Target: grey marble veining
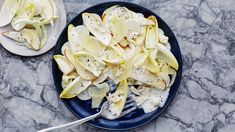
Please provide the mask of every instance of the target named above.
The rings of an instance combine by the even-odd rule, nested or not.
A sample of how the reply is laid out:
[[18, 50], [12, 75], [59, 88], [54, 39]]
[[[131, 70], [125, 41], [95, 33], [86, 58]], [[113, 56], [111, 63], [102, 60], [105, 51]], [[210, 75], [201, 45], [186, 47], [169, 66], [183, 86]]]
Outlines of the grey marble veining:
[[[135, 132], [168, 132], [172, 131], [177, 132], [218, 132], [231, 132], [235, 130], [235, 0], [131, 0], [130, 2], [139, 4], [153, 11], [161, 17], [169, 25], [176, 35], [182, 51], [184, 67], [182, 81], [177, 96], [168, 109], [159, 118], [144, 126], [133, 130]], [[0, 132], [29, 132], [73, 121], [77, 119], [65, 106], [58, 97], [53, 82], [51, 71], [51, 67], [52, 51], [38, 57], [30, 58], [25, 58], [13, 55], [6, 51], [0, 45]], [[89, 0], [85, 1], [79, 0], [64, 0], [67, 12], [68, 22], [81, 11], [88, 7], [108, 0], [99, 1], [97, 0]], [[103, 132], [103, 131], [84, 124], [71, 130], [71, 131], [88, 132]]]

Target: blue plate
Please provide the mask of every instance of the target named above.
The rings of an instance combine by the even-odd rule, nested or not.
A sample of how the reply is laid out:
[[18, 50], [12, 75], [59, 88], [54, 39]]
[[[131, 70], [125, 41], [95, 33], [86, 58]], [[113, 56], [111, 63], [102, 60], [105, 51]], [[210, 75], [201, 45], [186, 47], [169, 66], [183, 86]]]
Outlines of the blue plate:
[[[151, 121], [159, 116], [169, 105], [172, 101], [177, 92], [180, 82], [182, 74], [182, 62], [180, 49], [177, 41], [172, 31], [167, 25], [161, 18], [151, 11], [141, 6], [134, 4], [126, 2], [108, 2], [93, 6], [85, 10], [77, 15], [69, 24], [72, 24], [76, 26], [83, 24], [82, 19], [82, 13], [86, 12], [95, 13], [102, 15], [103, 11], [112, 6], [117, 5], [124, 6], [131, 10], [135, 12], [143, 13], [145, 17], [153, 15], [158, 19], [159, 26], [169, 38], [169, 42], [171, 46], [172, 52], [175, 56], [179, 64], [179, 69], [175, 81], [170, 90], [168, 99], [163, 107], [158, 109], [153, 112], [145, 114], [142, 109], [138, 109], [123, 117], [119, 119], [115, 120], [109, 120], [102, 118], [98, 118], [87, 123], [91, 125], [102, 129], [111, 130], [123, 130], [132, 129], [138, 127]], [[71, 99], [61, 99], [69, 109], [79, 118], [83, 118], [97, 113], [98, 109], [91, 109], [91, 101], [82, 101], [77, 98]], [[54, 82], [59, 95], [62, 91], [61, 82], [62, 74], [59, 69], [55, 61], [53, 59], [52, 63], [52, 67]], [[54, 55], [61, 54], [61, 48], [64, 43], [68, 41], [67, 36], [67, 32], [68, 24], [61, 34], [57, 42], [56, 46], [54, 50]]]

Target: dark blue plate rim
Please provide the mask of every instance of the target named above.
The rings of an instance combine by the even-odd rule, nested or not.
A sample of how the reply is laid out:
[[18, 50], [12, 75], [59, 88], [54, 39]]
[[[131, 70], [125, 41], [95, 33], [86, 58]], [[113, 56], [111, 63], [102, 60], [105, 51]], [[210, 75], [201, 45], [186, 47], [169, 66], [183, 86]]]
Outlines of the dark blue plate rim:
[[[68, 23], [61, 33], [59, 38], [57, 42], [55, 48], [54, 46], [54, 51], [53, 55], [58, 54], [57, 48], [60, 44], [63, 38], [62, 37], [65, 32], [67, 35], [67, 29], [68, 25], [72, 23], [77, 19], [78, 19], [79, 14], [82, 14], [83, 12], [87, 12], [87, 10], [92, 10], [92, 8], [101, 7], [104, 5], [108, 4], [112, 6], [113, 5], [120, 5], [124, 6], [127, 5], [136, 7], [140, 8], [145, 11], [147, 11], [151, 14], [157, 17], [158, 20], [162, 22], [171, 33], [172, 36], [171, 36], [174, 41], [175, 45], [177, 49], [178, 54], [177, 55], [177, 60], [179, 64], [179, 69], [177, 72], [176, 80], [173, 85], [176, 88], [173, 94], [172, 94], [170, 98], [169, 96], [164, 106], [162, 107], [160, 112], [156, 113], [152, 116], [148, 118], [148, 120], [141, 123], [135, 126], [123, 128], [116, 128], [104, 127], [100, 126], [93, 122], [86, 122], [90, 125], [94, 127], [106, 130], [120, 131], [121, 130], [128, 130], [136, 128], [146, 124], [150, 122], [155, 119], [166, 110], [175, 97], [179, 87], [182, 76], [182, 71], [183, 67], [181, 53], [179, 45], [176, 38], [174, 34], [167, 24], [157, 15], [153, 12], [146, 8], [136, 4], [128, 2], [111, 1], [113, 2], [106, 2], [95, 5], [88, 8], [82, 11], [74, 18]], [[61, 85], [56, 79], [58, 75], [57, 76], [57, 72], [58, 68], [56, 63], [53, 58], [52, 61], [52, 70], [54, 82], [58, 95], [61, 93]], [[71, 107], [68, 103], [67, 100], [62, 99], [62, 101], [65, 105], [76, 117], [81, 118]], [[171, 89], [170, 92], [171, 94]]]

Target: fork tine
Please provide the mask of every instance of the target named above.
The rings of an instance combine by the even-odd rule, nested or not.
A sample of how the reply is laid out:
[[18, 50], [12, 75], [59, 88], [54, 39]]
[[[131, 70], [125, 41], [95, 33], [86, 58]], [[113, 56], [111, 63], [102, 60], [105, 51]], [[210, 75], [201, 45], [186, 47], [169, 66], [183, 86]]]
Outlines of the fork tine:
[[131, 99], [128, 98], [125, 104], [128, 104], [135, 101], [134, 98], [129, 98]]
[[138, 108], [137, 107], [136, 105], [135, 107], [133, 107], [129, 109], [123, 111], [119, 117], [122, 117], [128, 114]]
[[135, 97], [135, 95], [131, 94], [130, 95], [129, 94], [127, 98], [130, 98], [131, 99]]
[[135, 102], [131, 102], [131, 103], [125, 105], [124, 109], [126, 109], [130, 107], [136, 106], [136, 103]]

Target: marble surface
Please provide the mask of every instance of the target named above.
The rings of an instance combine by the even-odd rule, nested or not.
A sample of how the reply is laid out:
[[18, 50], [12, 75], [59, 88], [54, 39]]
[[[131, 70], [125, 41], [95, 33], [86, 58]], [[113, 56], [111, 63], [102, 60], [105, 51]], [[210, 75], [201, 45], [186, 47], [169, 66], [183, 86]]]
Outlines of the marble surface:
[[[229, 132], [234, 131], [235, 127], [235, 36], [235, 0], [138, 0], [131, 0], [130, 2], [136, 3], [148, 8], [163, 18], [172, 29], [176, 35], [182, 51], [184, 65], [183, 76], [179, 91], [175, 99], [169, 108], [159, 118], [144, 126], [133, 130], [135, 132], [168, 132], [172, 131], [177, 132], [207, 132], [211, 131], [216, 132]], [[0, 46], [0, 132], [32, 132], [40, 129], [73, 121], [77, 119], [65, 106], [58, 98], [53, 82], [51, 71], [51, 67], [52, 51], [40, 56], [32, 58], [23, 58], [9, 53]], [[72, 19], [78, 13], [86, 8], [101, 2], [108, 1], [89, 0], [85, 1], [79, 0], [64, 0], [67, 12], [68, 21]], [[103, 131], [84, 124], [70, 130], [72, 131], [103, 132]]]

